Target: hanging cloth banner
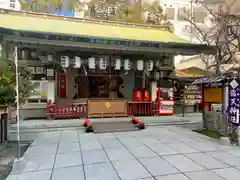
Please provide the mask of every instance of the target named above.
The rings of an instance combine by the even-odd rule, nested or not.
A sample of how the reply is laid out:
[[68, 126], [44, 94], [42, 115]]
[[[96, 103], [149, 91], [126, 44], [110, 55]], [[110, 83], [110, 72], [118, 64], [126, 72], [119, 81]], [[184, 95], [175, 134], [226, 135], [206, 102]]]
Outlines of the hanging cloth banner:
[[66, 98], [66, 82], [67, 84], [66, 80], [67, 82], [67, 77], [65, 73], [60, 73], [59, 76], [59, 94], [60, 98]]
[[239, 124], [240, 116], [239, 118], [240, 112], [240, 87], [239, 83], [235, 80], [232, 80], [229, 84], [229, 95], [228, 110], [229, 122], [231, 122], [231, 123], [239, 126]]

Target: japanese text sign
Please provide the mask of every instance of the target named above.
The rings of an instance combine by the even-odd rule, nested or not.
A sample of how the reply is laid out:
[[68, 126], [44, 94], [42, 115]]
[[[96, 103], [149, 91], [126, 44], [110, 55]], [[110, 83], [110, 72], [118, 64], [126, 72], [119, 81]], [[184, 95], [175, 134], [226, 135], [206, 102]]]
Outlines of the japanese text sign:
[[239, 83], [235, 80], [232, 80], [229, 84], [229, 101], [228, 108], [229, 120], [231, 123], [239, 125], [240, 102], [240, 87]]

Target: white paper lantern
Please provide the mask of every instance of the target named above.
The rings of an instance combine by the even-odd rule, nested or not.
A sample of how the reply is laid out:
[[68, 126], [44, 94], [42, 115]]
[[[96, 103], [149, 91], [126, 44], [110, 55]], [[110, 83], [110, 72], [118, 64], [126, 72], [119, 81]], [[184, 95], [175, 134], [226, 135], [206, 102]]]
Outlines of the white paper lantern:
[[68, 68], [69, 66], [69, 57], [67, 56], [61, 56], [61, 66], [64, 68]]
[[129, 59], [125, 59], [124, 62], [124, 68], [127, 72], [128, 71], [131, 69], [131, 63]]
[[153, 69], [153, 61], [149, 60], [148, 62], [147, 60], [147, 66], [146, 70], [148, 71], [152, 71]]
[[81, 58], [77, 56], [75, 56], [73, 60], [73, 67], [76, 68], [80, 68], [81, 66]]
[[137, 60], [137, 70], [139, 71], [143, 71], [144, 67], [144, 61], [142, 60]]
[[99, 68], [102, 70], [105, 70], [107, 67], [107, 59], [105, 58], [100, 58], [99, 64]]
[[88, 59], [88, 63], [89, 69], [96, 69], [96, 59], [93, 57], [91, 57]]
[[121, 68], [121, 59], [115, 59], [113, 63], [114, 69], [116, 70], [120, 70]]

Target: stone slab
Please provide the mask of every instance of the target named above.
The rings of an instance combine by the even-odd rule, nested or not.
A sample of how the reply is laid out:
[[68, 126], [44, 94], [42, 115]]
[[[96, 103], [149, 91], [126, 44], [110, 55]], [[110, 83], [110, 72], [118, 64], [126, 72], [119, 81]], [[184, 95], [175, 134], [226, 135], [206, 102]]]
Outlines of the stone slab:
[[123, 145], [118, 139], [114, 138], [115, 139], [112, 138], [110, 139], [101, 139], [100, 142], [102, 144], [103, 148], [107, 149], [114, 148], [119, 148], [123, 147]]
[[185, 172], [198, 171], [205, 170], [205, 168], [204, 168], [198, 164], [194, 162], [190, 159], [182, 155], [172, 155], [170, 156], [164, 156], [163, 158], [170, 163], [175, 167], [181, 172]]
[[55, 155], [49, 155], [41, 154], [43, 155], [33, 156], [24, 156], [25, 163], [25, 167], [21, 168], [22, 169], [16, 168], [17, 169], [13, 168], [16, 166], [13, 166], [12, 173], [13, 174], [21, 173], [26, 172], [30, 172], [44, 170], [48, 170], [53, 168], [55, 157]]
[[28, 172], [16, 175], [11, 175], [5, 180], [44, 180], [42, 179], [46, 180], [50, 180], [51, 174], [51, 170], [40, 170], [42, 171]]
[[86, 178], [88, 180], [120, 180], [119, 176], [118, 175], [113, 167], [111, 163], [102, 163], [100, 164], [95, 164], [87, 165], [85, 166]]
[[237, 158], [236, 156], [229, 154], [226, 152], [208, 152], [207, 155], [211, 156], [218, 160], [227, 164], [231, 166], [240, 166], [240, 158]]
[[125, 161], [121, 161], [113, 162], [113, 164], [119, 175], [121, 179], [122, 180], [127, 180], [142, 179], [152, 177], [150, 173], [136, 160], [129, 160]]
[[178, 152], [183, 154], [186, 153], [190, 153], [199, 152], [199, 151], [183, 143], [171, 143], [167, 145], [169, 146]]
[[195, 162], [204, 167], [208, 169], [215, 169], [226, 168], [230, 166], [226, 164], [221, 162], [222, 161], [219, 161], [214, 158], [203, 153], [193, 153], [191, 154], [186, 154], [187, 157], [191, 159]]
[[199, 172], [194, 172], [186, 173], [186, 177], [187, 176], [192, 180], [226, 180], [222, 178], [216, 174], [210, 171], [197, 171]]
[[98, 150], [102, 149], [102, 147], [99, 141], [94, 141], [96, 140], [92, 141], [91, 140], [86, 142], [81, 142], [81, 149], [84, 151]]
[[74, 180], [84, 180], [84, 174], [82, 166], [70, 166], [72, 167], [57, 168], [53, 169], [52, 179], [50, 180], [71, 180], [69, 179]]
[[240, 175], [240, 171], [234, 168], [225, 168], [227, 169], [223, 169], [213, 170], [213, 172], [214, 172], [220, 176], [228, 180], [239, 180]]
[[146, 169], [154, 176], [166, 175], [171, 174], [175, 174], [180, 172], [173, 166], [163, 159], [159, 157], [152, 157], [150, 158], [143, 158], [139, 160]]
[[123, 148], [106, 149], [106, 152], [108, 156], [111, 161], [121, 161], [134, 159], [134, 157], [125, 147], [121, 147]]
[[58, 150], [57, 153], [65, 153], [76, 152], [80, 152], [80, 149], [79, 142], [74, 142], [70, 143], [63, 143], [59, 144]]
[[148, 147], [159, 155], [161, 156], [168, 155], [179, 154], [179, 152], [178, 152], [165, 144], [159, 143], [157, 144], [156, 144], [149, 146]]
[[129, 147], [128, 149], [133, 155], [134, 156], [137, 158], [153, 157], [157, 157], [158, 155], [150, 149], [148, 147], [144, 146], [138, 146], [134, 147]]
[[54, 168], [68, 167], [73, 166], [77, 166], [82, 165], [82, 161], [81, 154], [80, 152], [70, 152], [72, 153], [57, 154], [55, 163]]
[[161, 176], [156, 177], [155, 176], [156, 180], [190, 180], [188, 177], [182, 174], [173, 174], [175, 175], [171, 175]]
[[93, 150], [91, 151], [86, 151], [82, 153], [83, 157], [83, 160], [84, 164], [87, 164], [85, 165], [89, 164], [100, 163], [109, 162], [109, 160], [104, 150]]

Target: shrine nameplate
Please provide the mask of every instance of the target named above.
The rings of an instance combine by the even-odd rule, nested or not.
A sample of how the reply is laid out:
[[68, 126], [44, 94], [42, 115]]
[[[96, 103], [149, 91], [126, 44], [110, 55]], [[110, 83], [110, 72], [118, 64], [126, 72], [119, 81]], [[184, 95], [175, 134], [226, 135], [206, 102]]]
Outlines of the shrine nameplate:
[[91, 99], [89, 100], [88, 101], [88, 117], [119, 117], [126, 116], [127, 114], [127, 105], [126, 100], [122, 99]]

